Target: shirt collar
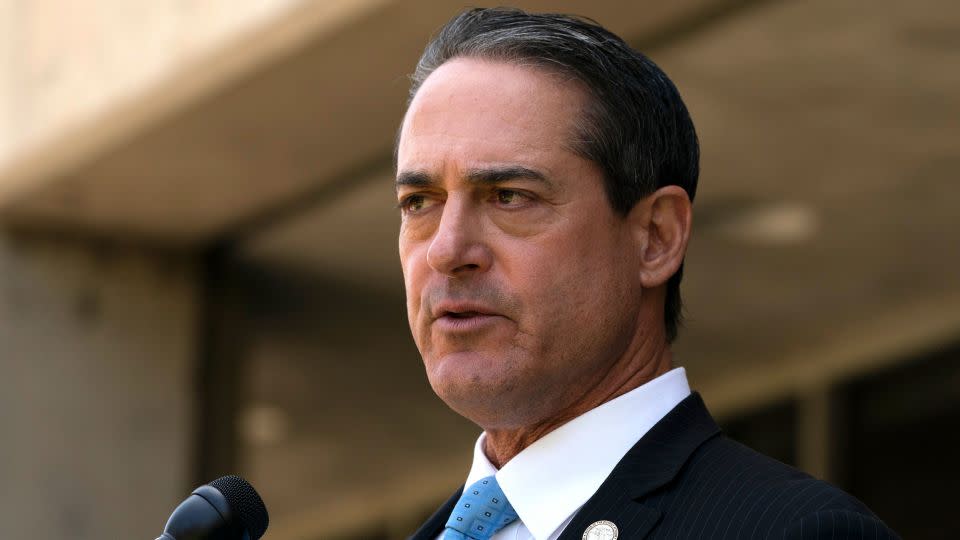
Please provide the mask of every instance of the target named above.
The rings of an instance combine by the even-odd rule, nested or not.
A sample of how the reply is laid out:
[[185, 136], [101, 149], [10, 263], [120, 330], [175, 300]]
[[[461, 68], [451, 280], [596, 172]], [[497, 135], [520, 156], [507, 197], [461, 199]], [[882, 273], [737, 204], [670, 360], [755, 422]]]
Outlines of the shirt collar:
[[483, 451], [485, 434], [481, 434], [475, 445], [473, 464], [466, 483], [468, 487], [481, 478], [494, 475], [520, 519], [536, 540], [546, 540], [594, 494], [616, 465], [641, 437], [691, 392], [683, 368], [676, 368], [635, 389], [587, 412], [554, 430], [524, 449], [498, 471], [489, 461]]

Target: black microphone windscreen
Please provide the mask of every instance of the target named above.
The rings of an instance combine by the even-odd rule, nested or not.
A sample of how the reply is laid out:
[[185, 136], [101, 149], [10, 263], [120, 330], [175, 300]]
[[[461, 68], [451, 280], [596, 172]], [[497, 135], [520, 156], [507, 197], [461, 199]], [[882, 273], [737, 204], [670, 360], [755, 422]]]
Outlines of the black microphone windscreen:
[[258, 540], [267, 529], [269, 521], [267, 510], [260, 496], [250, 484], [238, 476], [230, 475], [216, 479], [208, 484], [215, 488], [223, 494], [240, 523], [248, 532], [253, 540]]

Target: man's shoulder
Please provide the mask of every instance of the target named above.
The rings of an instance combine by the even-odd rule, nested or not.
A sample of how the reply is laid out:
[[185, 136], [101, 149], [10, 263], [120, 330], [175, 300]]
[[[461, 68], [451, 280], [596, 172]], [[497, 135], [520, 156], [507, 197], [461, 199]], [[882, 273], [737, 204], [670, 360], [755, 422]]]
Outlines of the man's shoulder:
[[708, 440], [695, 451], [673, 481], [651, 497], [651, 503], [663, 510], [683, 508], [683, 513], [665, 512], [661, 532], [681, 533], [678, 537], [731, 538], [819, 538], [842, 532], [855, 532], [841, 537], [858, 538], [897, 538], [860, 500], [836, 487], [762, 454], [720, 434]]
[[754, 450], [721, 434], [706, 442], [690, 458], [685, 476], [695, 477], [697, 482], [711, 485], [723, 491], [725, 497], [739, 499], [763, 498], [767, 507], [781, 506], [796, 509], [809, 505], [813, 509], [832, 509], [857, 511], [870, 514], [866, 506], [854, 497], [835, 486]]

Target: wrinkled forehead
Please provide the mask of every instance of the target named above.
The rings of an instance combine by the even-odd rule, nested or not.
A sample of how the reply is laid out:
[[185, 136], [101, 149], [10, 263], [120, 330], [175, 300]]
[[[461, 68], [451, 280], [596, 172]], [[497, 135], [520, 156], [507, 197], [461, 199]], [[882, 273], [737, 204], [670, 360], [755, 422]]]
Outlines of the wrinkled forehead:
[[579, 85], [539, 67], [519, 63], [469, 58], [457, 58], [442, 65], [426, 79], [411, 102], [403, 122], [397, 147], [398, 169], [435, 167], [437, 160], [462, 159], [507, 161], [567, 150], [574, 135], [575, 127], [587, 95]]

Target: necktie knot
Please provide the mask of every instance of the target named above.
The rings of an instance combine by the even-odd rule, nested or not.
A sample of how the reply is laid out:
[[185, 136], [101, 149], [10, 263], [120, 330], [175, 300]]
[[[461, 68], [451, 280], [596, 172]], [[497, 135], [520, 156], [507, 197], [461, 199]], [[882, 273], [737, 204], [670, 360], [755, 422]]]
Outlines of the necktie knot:
[[506, 498], [494, 476], [490, 476], [479, 480], [464, 490], [447, 521], [443, 540], [487, 540], [498, 531], [518, 518], [517, 514]]

